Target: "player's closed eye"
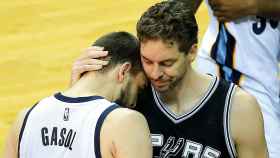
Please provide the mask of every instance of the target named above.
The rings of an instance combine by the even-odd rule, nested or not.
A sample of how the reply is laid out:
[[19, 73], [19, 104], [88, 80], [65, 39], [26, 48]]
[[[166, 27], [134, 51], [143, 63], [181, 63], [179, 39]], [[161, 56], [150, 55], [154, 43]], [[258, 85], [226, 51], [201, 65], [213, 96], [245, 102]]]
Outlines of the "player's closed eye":
[[149, 60], [145, 58], [142, 58], [144, 62], [145, 63], [149, 65], [152, 64], [152, 61]]
[[174, 66], [172, 65], [176, 62], [172, 61], [166, 61], [161, 63], [160, 64], [160, 65], [165, 67], [169, 67]]

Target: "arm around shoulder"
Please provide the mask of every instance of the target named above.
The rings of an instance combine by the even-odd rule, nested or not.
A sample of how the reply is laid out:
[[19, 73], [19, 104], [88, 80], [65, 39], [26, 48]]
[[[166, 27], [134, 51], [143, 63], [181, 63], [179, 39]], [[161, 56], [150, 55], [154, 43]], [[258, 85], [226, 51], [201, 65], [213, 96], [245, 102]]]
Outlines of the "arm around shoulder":
[[231, 122], [231, 130], [233, 138], [235, 142], [238, 157], [243, 158], [267, 158], [268, 156], [267, 148], [264, 133], [264, 128], [262, 114], [259, 105], [254, 97], [250, 95], [238, 87], [234, 96], [233, 97], [233, 101], [232, 106], [230, 124]]

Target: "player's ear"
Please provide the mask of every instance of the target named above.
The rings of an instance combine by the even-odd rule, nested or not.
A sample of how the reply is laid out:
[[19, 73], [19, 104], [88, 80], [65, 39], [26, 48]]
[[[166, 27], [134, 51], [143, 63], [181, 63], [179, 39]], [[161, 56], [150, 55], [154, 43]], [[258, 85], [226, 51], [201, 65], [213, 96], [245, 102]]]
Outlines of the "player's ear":
[[130, 62], [126, 62], [122, 64], [121, 64], [119, 69], [117, 78], [119, 82], [123, 82], [126, 78], [126, 76], [128, 76], [130, 70], [132, 65], [131, 64]]
[[197, 53], [197, 43], [194, 43], [191, 47], [188, 53], [188, 59], [191, 63], [195, 60]]

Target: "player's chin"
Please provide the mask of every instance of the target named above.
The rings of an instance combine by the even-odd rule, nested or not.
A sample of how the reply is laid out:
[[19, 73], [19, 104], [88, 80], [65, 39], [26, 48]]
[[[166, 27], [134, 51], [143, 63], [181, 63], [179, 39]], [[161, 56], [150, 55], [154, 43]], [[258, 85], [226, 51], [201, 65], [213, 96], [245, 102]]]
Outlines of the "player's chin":
[[155, 86], [153, 87], [157, 90], [155, 91], [161, 92], [165, 92], [169, 90], [169, 86], [167, 85], [163, 85], [165, 86]]

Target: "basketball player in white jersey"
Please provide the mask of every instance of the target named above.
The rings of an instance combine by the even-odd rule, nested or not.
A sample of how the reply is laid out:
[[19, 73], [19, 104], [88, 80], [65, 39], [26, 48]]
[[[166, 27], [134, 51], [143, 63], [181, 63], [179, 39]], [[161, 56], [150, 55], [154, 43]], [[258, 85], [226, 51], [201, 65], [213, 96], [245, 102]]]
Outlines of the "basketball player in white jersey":
[[[280, 106], [279, 97], [280, 91], [279, 68], [280, 44], [280, 23], [276, 20], [280, 18], [280, 0], [248, 0], [244, 1], [240, 0], [208, 0], [207, 2], [210, 19], [210, 23], [202, 41], [198, 54], [197, 65], [198, 70], [204, 73], [208, 73], [215, 74], [225, 79], [235, 83], [251, 94], [256, 97], [261, 107], [264, 119], [265, 131], [268, 148], [271, 158], [278, 158], [280, 154]], [[197, 8], [202, 0], [194, 0]]]
[[102, 71], [88, 72], [83, 75], [71, 88], [63, 92], [59, 92], [40, 101], [30, 109], [24, 112], [20, 115], [13, 128], [8, 139], [5, 157], [10, 158], [78, 158], [152, 158], [152, 152], [149, 131], [145, 118], [139, 113], [126, 108], [122, 108], [118, 105], [134, 105], [137, 96], [137, 92], [145, 83], [145, 78], [141, 70], [141, 66], [139, 58], [139, 42], [134, 36], [126, 32], [114, 32], [101, 37], [93, 45], [103, 46], [108, 52], [109, 63]]

